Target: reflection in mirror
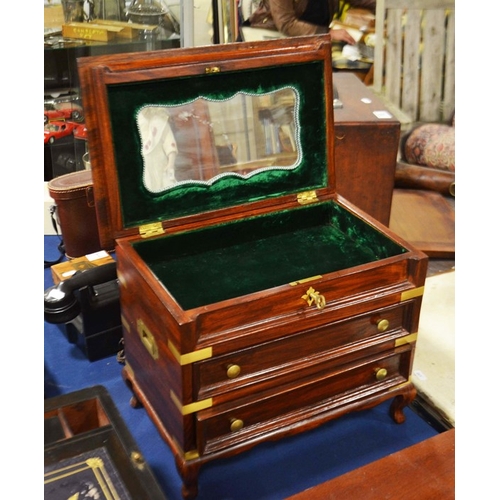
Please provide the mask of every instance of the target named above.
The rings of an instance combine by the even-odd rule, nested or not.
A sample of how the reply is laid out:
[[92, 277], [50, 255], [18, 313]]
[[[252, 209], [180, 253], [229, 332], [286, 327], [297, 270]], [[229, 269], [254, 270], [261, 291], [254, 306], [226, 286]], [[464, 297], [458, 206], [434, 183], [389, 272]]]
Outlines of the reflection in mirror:
[[180, 184], [197, 184], [210, 185], [222, 177], [230, 175], [246, 178], [269, 169], [293, 169], [299, 164], [301, 157], [298, 116], [298, 93], [290, 86], [265, 94], [238, 93], [226, 100], [211, 100], [203, 97], [178, 105], [147, 105], [141, 108], [137, 115], [137, 124], [141, 140], [141, 151], [143, 159], [143, 183], [150, 192], [158, 193]]

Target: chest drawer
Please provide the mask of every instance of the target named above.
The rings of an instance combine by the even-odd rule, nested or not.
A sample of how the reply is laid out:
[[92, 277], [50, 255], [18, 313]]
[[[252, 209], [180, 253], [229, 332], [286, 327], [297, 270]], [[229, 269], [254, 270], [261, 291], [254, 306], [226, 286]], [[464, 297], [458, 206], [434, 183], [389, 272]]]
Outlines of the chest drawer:
[[382, 342], [392, 340], [408, 333], [413, 302], [409, 300], [403, 304], [377, 310], [341, 321], [335, 322], [323, 327], [309, 330], [288, 336], [250, 348], [240, 350], [227, 355], [197, 363], [194, 368], [195, 372], [194, 379], [198, 385], [195, 385], [195, 397], [201, 399], [218, 395], [251, 384], [255, 384], [262, 380], [266, 381], [303, 359], [321, 355], [332, 351], [332, 358], [344, 356], [351, 352], [366, 348], [366, 344], [371, 340]]
[[369, 357], [364, 360], [334, 368], [325, 366], [323, 372], [312, 379], [305, 379], [298, 385], [283, 386], [226, 404], [220, 405], [199, 412], [197, 419], [198, 440], [203, 452], [214, 451], [239, 442], [251, 440], [252, 436], [282, 428], [284, 424], [293, 426], [305, 418], [310, 418], [347, 404], [355, 398], [365, 395], [374, 394], [407, 381], [410, 373], [413, 347], [410, 343], [383, 355]]

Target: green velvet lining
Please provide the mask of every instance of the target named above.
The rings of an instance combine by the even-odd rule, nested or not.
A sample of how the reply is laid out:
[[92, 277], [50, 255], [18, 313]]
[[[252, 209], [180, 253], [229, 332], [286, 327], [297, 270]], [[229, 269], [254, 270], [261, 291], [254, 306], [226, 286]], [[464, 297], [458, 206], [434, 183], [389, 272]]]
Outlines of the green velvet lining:
[[[108, 100], [112, 127], [113, 143], [124, 228], [134, 227], [150, 222], [160, 221], [241, 204], [249, 202], [327, 186], [327, 168], [324, 64], [322, 60], [307, 63], [283, 65], [215, 74], [112, 85], [108, 85]], [[303, 157], [299, 165], [292, 170], [266, 171], [245, 179], [235, 176], [224, 177], [210, 186], [180, 185], [161, 193], [152, 193], [145, 188], [142, 181], [143, 162], [140, 139], [136, 123], [136, 113], [144, 105], [173, 105], [185, 103], [201, 96], [212, 99], [226, 99], [238, 92], [267, 93], [287, 86], [295, 87], [300, 97], [300, 106], [298, 112]]]
[[190, 309], [252, 293], [316, 275], [321, 275], [405, 253], [405, 249], [334, 202], [323, 202], [201, 229], [133, 243], [135, 249], [184, 310]]

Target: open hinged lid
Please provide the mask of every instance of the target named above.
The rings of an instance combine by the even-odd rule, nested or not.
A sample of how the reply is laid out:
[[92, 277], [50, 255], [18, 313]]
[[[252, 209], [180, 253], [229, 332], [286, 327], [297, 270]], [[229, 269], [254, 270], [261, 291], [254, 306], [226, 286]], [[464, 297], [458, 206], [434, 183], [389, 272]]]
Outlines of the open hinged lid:
[[234, 218], [249, 212], [256, 213], [278, 205], [307, 202], [309, 197], [320, 199], [335, 192], [333, 141], [331, 46], [328, 35], [268, 41], [106, 56], [88, 57], [78, 60], [82, 96], [86, 120], [101, 243], [110, 245], [116, 238], [166, 230], [170, 227], [187, 227], [214, 219]]

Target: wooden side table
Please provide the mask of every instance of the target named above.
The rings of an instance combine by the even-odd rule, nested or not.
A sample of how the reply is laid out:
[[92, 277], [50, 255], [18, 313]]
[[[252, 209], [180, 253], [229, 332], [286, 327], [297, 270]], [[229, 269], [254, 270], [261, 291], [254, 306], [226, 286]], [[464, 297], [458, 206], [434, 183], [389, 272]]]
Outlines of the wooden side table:
[[400, 122], [388, 112], [381, 100], [354, 74], [337, 72], [333, 76], [333, 82], [338, 91], [343, 107], [334, 111], [335, 155], [336, 183], [338, 193], [385, 225], [389, 224], [396, 165], [400, 134]]
[[290, 500], [351, 500], [356, 497], [365, 500], [385, 499], [390, 500], [399, 500], [403, 498], [407, 498], [451, 500], [455, 498], [455, 429], [451, 429], [419, 443], [314, 487], [308, 489], [287, 499]]

